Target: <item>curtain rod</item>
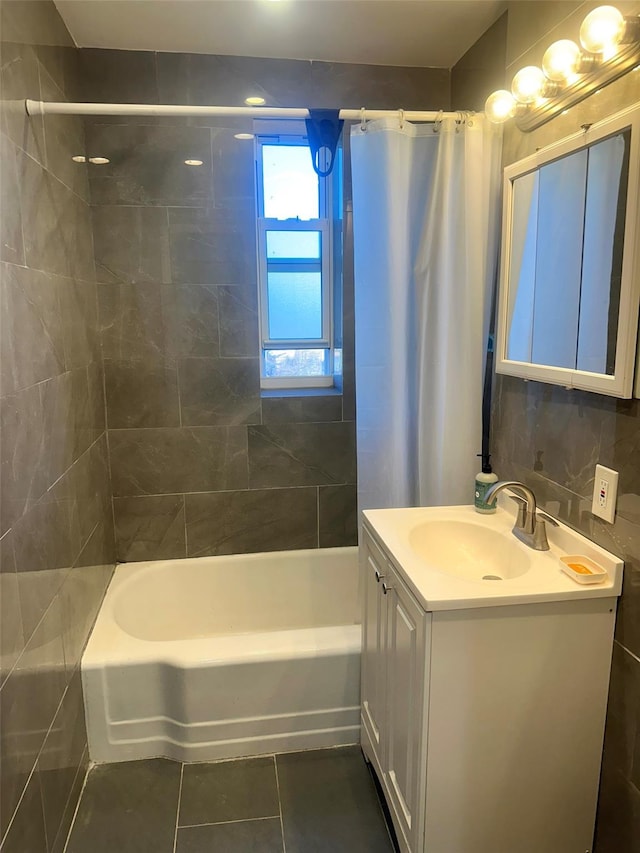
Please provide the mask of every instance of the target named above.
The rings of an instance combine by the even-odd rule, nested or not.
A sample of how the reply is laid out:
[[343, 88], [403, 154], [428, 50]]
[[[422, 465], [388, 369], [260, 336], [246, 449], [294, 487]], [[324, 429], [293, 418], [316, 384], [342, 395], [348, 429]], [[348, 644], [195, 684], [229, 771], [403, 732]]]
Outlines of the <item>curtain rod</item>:
[[[67, 115], [180, 116], [221, 116], [255, 118], [271, 118], [304, 119], [309, 117], [309, 110], [305, 108], [245, 107], [131, 104], [48, 102], [26, 99], [25, 104], [26, 111], [29, 116], [50, 114]], [[462, 114], [457, 112], [406, 110], [380, 110], [364, 109], [341, 109], [339, 115], [341, 119], [355, 121], [397, 117], [409, 121], [420, 121], [427, 122], [451, 118], [460, 119]]]

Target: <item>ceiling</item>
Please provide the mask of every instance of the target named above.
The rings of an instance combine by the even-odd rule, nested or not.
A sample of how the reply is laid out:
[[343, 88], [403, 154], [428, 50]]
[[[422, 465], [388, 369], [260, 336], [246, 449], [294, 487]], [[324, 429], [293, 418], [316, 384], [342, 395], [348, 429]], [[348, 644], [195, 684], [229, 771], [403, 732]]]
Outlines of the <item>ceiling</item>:
[[54, 0], [77, 46], [84, 47], [202, 53], [404, 66], [451, 67], [498, 17], [507, 4], [499, 0], [327, 0], [154, 0]]

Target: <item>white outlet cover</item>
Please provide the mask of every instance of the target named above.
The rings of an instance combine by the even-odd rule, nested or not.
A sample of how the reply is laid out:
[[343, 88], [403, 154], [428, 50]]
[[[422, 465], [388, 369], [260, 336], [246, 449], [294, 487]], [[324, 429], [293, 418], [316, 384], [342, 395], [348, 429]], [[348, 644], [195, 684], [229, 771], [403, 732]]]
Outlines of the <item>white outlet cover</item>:
[[[595, 476], [592, 503], [592, 513], [610, 523], [614, 522], [617, 497], [618, 483], [618, 472], [601, 465], [597, 464], [595, 470]], [[607, 483], [606, 490], [606, 499], [603, 506], [600, 502], [601, 482]]]

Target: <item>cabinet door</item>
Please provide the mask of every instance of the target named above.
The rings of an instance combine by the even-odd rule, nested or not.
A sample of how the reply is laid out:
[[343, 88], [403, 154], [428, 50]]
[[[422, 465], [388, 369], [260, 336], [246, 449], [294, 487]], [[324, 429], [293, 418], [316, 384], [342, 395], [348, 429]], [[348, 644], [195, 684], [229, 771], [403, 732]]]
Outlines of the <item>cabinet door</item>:
[[364, 594], [363, 645], [361, 667], [362, 721], [366, 729], [380, 768], [383, 763], [381, 736], [384, 723], [385, 691], [385, 667], [386, 599], [382, 594], [381, 581], [389, 573], [387, 561], [365, 530], [361, 569]]
[[387, 786], [393, 812], [410, 850], [418, 851], [422, 831], [420, 827], [424, 810], [421, 794], [424, 790], [426, 771], [424, 749], [427, 728], [425, 690], [427, 676], [428, 656], [425, 644], [427, 626], [430, 616], [423, 611], [400, 579], [393, 571], [385, 583], [388, 603], [387, 628], [387, 697], [385, 730], [386, 746], [385, 771]]

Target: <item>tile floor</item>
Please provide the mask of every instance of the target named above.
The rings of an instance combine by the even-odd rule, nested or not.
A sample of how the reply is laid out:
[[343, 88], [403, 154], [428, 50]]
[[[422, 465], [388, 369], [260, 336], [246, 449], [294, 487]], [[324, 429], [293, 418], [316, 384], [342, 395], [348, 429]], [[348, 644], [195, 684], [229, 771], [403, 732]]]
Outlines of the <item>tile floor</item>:
[[374, 784], [359, 748], [355, 746], [205, 764], [182, 764], [163, 759], [158, 759], [97, 766], [89, 773], [65, 853], [343, 853], [394, 853]]

